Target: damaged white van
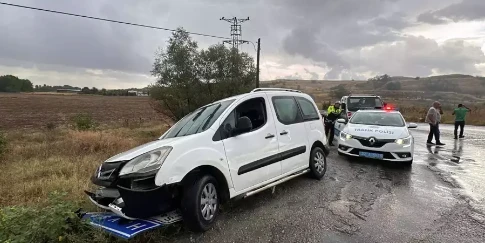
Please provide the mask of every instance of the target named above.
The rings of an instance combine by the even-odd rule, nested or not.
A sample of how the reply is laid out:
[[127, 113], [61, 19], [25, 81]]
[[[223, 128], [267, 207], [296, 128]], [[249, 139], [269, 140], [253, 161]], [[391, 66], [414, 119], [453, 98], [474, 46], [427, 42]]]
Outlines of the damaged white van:
[[175, 209], [180, 209], [183, 220], [190, 229], [196, 231], [208, 230], [217, 217], [220, 204], [236, 197], [246, 197], [303, 174], [308, 174], [320, 180], [326, 172], [328, 152], [322, 119], [312, 98], [308, 95], [296, 90], [261, 88], [248, 93], [218, 101], [197, 109], [180, 120], [158, 139], [112, 157], [102, 163], [92, 178], [92, 182], [100, 187], [94, 192], [86, 192], [93, 203], [126, 219], [141, 219], [156, 216]]

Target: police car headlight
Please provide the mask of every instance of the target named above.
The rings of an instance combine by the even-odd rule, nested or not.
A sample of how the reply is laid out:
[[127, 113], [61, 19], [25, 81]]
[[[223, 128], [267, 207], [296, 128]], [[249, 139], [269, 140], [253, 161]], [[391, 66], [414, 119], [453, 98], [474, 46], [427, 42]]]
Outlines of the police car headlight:
[[395, 142], [396, 144], [403, 145], [410, 145], [412, 141], [412, 136], [411, 136], [404, 138], [400, 139], [396, 139]]
[[351, 139], [352, 139], [352, 135], [349, 134], [344, 132], [340, 132], [340, 139], [344, 141]]
[[172, 147], [161, 147], [163, 148], [156, 149], [144, 154], [138, 156], [133, 159], [126, 164], [121, 170], [119, 174], [121, 176], [133, 173], [147, 173], [155, 171], [159, 169], [168, 155], [172, 149]]

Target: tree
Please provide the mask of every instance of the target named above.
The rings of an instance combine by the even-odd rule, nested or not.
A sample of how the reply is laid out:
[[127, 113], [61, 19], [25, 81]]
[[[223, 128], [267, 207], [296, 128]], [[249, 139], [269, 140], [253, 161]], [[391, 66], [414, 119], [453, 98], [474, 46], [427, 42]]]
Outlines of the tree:
[[400, 90], [401, 88], [401, 83], [398, 81], [392, 81], [394, 82], [389, 82], [386, 84], [386, 88], [389, 90]]
[[81, 93], [86, 94], [90, 94], [91, 92], [91, 91], [88, 87], [84, 87], [83, 89], [82, 87]]
[[249, 91], [253, 87], [256, 73], [253, 58], [246, 53], [239, 52], [235, 49], [230, 49], [221, 44], [211, 46], [206, 50], [198, 50], [198, 46], [184, 29], [178, 28], [169, 39], [166, 49], [160, 51], [156, 56], [151, 74], [157, 78], [156, 84], [152, 85], [149, 93], [156, 110], [173, 119], [177, 120], [201, 106], [220, 99]]
[[18, 77], [11, 75], [3, 75], [5, 76], [0, 76], [0, 92], [31, 92], [34, 90], [33, 85], [31, 81], [27, 79], [19, 79]]
[[90, 91], [92, 95], [93, 94], [97, 94], [98, 93], [98, 89], [96, 87], [92, 87]]
[[336, 86], [331, 88], [330, 90], [331, 94], [330, 94], [332, 98], [340, 99], [343, 96], [348, 95], [349, 91], [346, 89], [344, 84], [340, 84]]
[[380, 88], [387, 84], [387, 83], [392, 81], [392, 79], [389, 75], [385, 74], [381, 76], [376, 76], [372, 78], [368, 79], [368, 82], [372, 83], [374, 89]]

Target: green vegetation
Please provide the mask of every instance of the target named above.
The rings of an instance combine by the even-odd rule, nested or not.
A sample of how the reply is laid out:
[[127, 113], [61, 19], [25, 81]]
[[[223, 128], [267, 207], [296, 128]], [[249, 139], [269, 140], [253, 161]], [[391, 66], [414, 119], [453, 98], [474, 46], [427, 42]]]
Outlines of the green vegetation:
[[330, 91], [332, 98], [339, 99], [343, 96], [348, 95], [350, 93], [346, 88], [344, 84], [340, 84], [336, 86], [331, 88]]
[[369, 81], [367, 82], [371, 83], [374, 89], [379, 89], [385, 85], [392, 81], [392, 79], [390, 75], [384, 74], [385, 75], [377, 76], [376, 76], [367, 80]]
[[94, 120], [91, 115], [87, 114], [77, 114], [73, 119], [75, 128], [78, 130], [82, 131], [92, 129], [96, 127], [96, 124]]
[[18, 77], [11, 75], [3, 75], [5, 76], [0, 76], [0, 92], [32, 92], [33, 90], [33, 85], [31, 81], [27, 79], [19, 79]]
[[71, 85], [55, 86], [51, 86], [44, 84], [42, 85], [35, 85], [34, 87], [34, 91], [37, 92], [55, 92], [59, 89], [66, 89], [81, 90], [81, 88], [77, 87], [69, 86]]
[[57, 242], [68, 241], [72, 234], [83, 232], [92, 231], [89, 226], [82, 222], [73, 211], [75, 207], [72, 202], [66, 201], [63, 197], [65, 194], [54, 192], [50, 195], [49, 201], [46, 206], [37, 208], [25, 206], [13, 206], [0, 208], [0, 242], [20, 243], [27, 242]]
[[389, 82], [386, 84], [386, 88], [389, 90], [401, 90], [401, 83], [398, 81], [391, 81], [393, 82]]
[[0, 157], [6, 152], [7, 146], [7, 140], [5, 136], [2, 132], [1, 130], [0, 132]]
[[169, 40], [166, 49], [162, 50], [156, 57], [152, 73], [158, 79], [155, 85], [151, 86], [150, 95], [160, 109], [155, 109], [167, 117], [176, 120], [181, 118], [195, 109], [211, 102], [227, 97], [249, 91], [254, 87], [256, 72], [253, 58], [246, 53], [239, 52], [235, 49], [230, 49], [221, 44], [211, 46], [206, 50], [198, 50], [198, 46], [196, 42], [192, 40], [187, 32], [180, 27], [172, 36]]

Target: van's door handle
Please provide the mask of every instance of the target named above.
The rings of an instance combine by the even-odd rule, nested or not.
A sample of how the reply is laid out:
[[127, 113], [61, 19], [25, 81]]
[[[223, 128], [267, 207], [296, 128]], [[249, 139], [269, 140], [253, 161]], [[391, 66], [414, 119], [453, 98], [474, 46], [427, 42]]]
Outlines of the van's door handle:
[[264, 138], [267, 139], [273, 138], [276, 136], [273, 134], [266, 134], [268, 135]]
[[284, 130], [284, 131], [281, 132], [280, 135], [284, 135], [288, 134], [288, 132]]

